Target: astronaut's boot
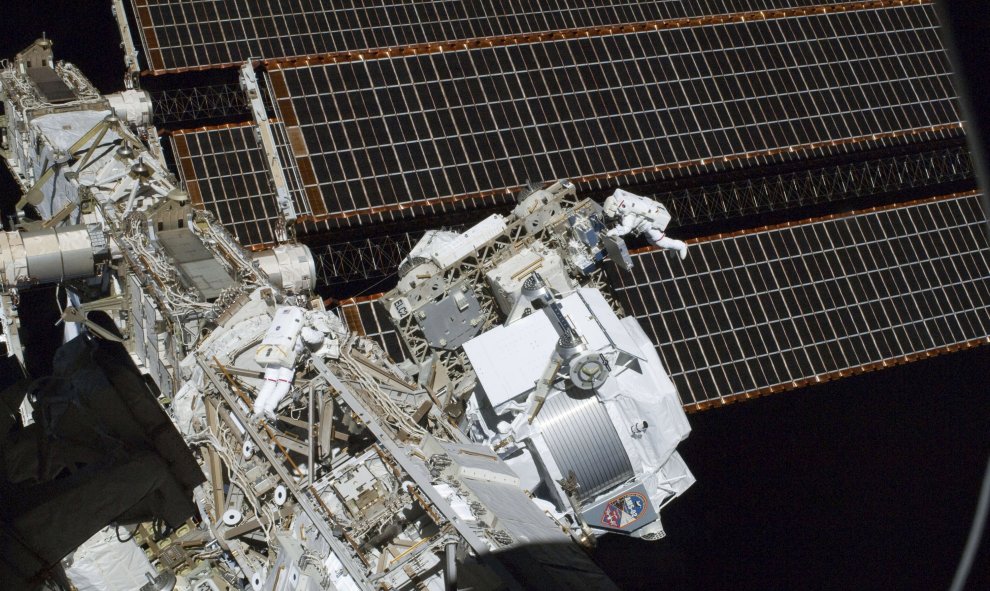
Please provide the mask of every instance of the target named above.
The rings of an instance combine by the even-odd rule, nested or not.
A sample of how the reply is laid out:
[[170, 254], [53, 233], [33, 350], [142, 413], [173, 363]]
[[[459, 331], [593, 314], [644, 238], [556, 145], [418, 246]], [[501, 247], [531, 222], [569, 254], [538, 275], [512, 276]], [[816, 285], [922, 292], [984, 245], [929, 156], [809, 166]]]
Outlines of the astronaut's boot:
[[677, 251], [681, 260], [686, 259], [688, 246], [685, 242], [664, 236], [654, 243], [660, 248]]

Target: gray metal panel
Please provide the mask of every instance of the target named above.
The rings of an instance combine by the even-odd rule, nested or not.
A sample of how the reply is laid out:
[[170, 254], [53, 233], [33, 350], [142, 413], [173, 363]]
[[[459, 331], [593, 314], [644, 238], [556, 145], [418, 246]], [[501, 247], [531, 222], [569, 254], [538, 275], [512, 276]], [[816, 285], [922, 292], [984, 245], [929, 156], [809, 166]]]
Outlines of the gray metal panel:
[[174, 259], [177, 268], [186, 280], [186, 283], [195, 289], [206, 299], [212, 299], [218, 297], [223, 290], [233, 286], [234, 282], [226, 271], [214, 258], [211, 252], [207, 249], [199, 238], [187, 229], [160, 231], [158, 237], [166, 252]]
[[49, 103], [56, 104], [70, 102], [77, 99], [75, 94], [58, 75], [54, 69], [47, 67], [34, 67], [27, 70], [28, 76], [37, 87], [40, 92]]
[[466, 443], [454, 443], [438, 441], [438, 445], [447, 453], [453, 463], [461, 468], [478, 469], [490, 472], [494, 474], [506, 476], [518, 482], [518, 477], [508, 464], [500, 460], [490, 447], [482, 444]]
[[500, 554], [511, 571], [522, 579], [528, 582], [527, 588], [551, 589], [590, 589], [603, 590], [616, 589], [615, 585], [585, 553], [564, 534], [522, 490], [515, 486], [466, 478], [461, 481], [497, 518], [496, 526], [509, 532], [515, 541], [511, 551]]
[[577, 495], [580, 500], [592, 498], [606, 489], [633, 477], [630, 461], [604, 405], [594, 396], [581, 399], [569, 397], [566, 393], [559, 392], [549, 397], [538, 417], [544, 438], [563, 476], [567, 477], [569, 471], [573, 470], [580, 486]]
[[145, 333], [143, 319], [143, 308], [141, 287], [135, 275], [130, 275], [129, 280], [130, 322], [131, 340], [134, 346], [134, 351], [136, 355], [143, 363], [146, 355], [145, 346]]
[[632, 269], [633, 263], [626, 244], [624, 240], [618, 237], [610, 236], [605, 236], [603, 241], [610, 260], [614, 261], [620, 268], [627, 271]]
[[455, 291], [439, 302], [426, 304], [421, 309], [421, 313], [426, 315], [421, 324], [424, 335], [432, 347], [450, 350], [455, 350], [480, 332], [485, 315], [475, 294], [465, 287], [465, 291]]

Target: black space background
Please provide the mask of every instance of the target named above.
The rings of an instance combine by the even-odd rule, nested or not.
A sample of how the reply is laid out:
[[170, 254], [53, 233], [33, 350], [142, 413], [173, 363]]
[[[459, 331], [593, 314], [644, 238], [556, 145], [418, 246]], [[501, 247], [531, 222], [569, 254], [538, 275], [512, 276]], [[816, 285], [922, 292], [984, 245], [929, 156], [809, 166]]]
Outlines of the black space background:
[[[693, 432], [680, 449], [699, 481], [687, 494], [670, 505], [662, 515], [669, 537], [653, 545], [611, 535], [601, 541], [597, 556], [604, 569], [626, 589], [947, 589], [965, 541], [990, 448], [990, 346], [692, 415]], [[43, 32], [55, 41], [56, 58], [76, 63], [104, 93], [122, 89], [123, 62], [108, 0], [33, 2], [4, 2], [0, 16], [0, 58], [10, 58]], [[967, 589], [990, 589], [990, 546], [985, 539]], [[0, 174], [0, 198], [6, 212], [18, 192], [5, 171]], [[975, 98], [985, 108], [989, 94], [981, 93]], [[990, 8], [983, 8], [983, 22], [990, 22]]]

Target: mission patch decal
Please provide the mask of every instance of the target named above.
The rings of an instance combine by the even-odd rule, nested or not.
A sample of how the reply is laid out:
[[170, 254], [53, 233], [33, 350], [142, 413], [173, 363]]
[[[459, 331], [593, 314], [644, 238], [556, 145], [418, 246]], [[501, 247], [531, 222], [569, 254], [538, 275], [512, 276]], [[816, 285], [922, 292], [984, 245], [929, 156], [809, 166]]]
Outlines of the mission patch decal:
[[629, 492], [609, 500], [603, 512], [601, 521], [604, 526], [611, 528], [622, 529], [639, 520], [648, 504], [646, 496], [637, 492]]

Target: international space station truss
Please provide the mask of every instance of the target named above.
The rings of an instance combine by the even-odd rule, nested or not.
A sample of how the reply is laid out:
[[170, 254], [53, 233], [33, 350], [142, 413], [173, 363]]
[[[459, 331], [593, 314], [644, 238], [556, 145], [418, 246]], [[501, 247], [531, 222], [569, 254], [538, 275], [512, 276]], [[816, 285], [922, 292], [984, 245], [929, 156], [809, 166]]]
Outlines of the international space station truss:
[[[606, 531], [660, 539], [659, 511], [694, 482], [675, 445], [690, 431], [683, 414], [990, 342], [990, 245], [934, 9], [928, 0], [581, 1], [463, 3], [443, 0], [334, 6], [298, 0], [251, 3], [113, 0], [127, 58], [128, 91], [104, 99], [73, 66], [52, 61], [50, 44], [31, 48], [0, 76], [5, 105], [3, 155], [41, 221], [23, 218], [0, 241], [5, 347], [20, 354], [18, 298], [39, 283], [64, 283], [73, 294], [64, 316], [103, 338], [122, 341], [204, 472], [188, 522], [131, 526], [152, 590], [174, 578], [187, 589], [452, 589], [454, 575], [475, 588], [607, 588], [610, 583], [581, 548]], [[618, 188], [662, 202], [673, 216], [670, 232], [689, 243], [688, 258], [609, 236], [601, 201]], [[137, 547], [113, 543], [112, 531], [76, 552], [78, 564]], [[108, 310], [116, 331], [88, 318]]]

